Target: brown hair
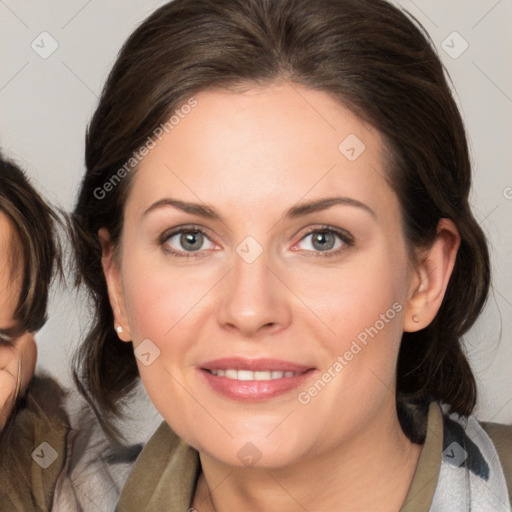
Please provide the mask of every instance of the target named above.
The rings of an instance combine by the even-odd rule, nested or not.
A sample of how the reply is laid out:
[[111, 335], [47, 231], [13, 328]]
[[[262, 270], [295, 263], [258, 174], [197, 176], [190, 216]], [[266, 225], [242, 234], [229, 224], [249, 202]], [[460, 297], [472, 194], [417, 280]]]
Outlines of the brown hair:
[[26, 332], [34, 332], [40, 329], [46, 321], [49, 288], [56, 268], [60, 268], [60, 248], [57, 240], [55, 227], [58, 217], [51, 207], [46, 203], [30, 183], [20, 168], [0, 155], [0, 211], [6, 214], [13, 227], [15, 238], [10, 249], [10, 260], [8, 264], [12, 280], [20, 278], [21, 286], [14, 315], [15, 325], [0, 331], [2, 341], [7, 342]]
[[[57, 215], [32, 186], [23, 172], [18, 166], [7, 160], [0, 153], [0, 211], [6, 215], [12, 227], [13, 237], [6, 252], [8, 259], [5, 263], [9, 276], [9, 285], [20, 289], [15, 296], [14, 324], [0, 329], [0, 343], [9, 345], [22, 334], [39, 330], [46, 323], [49, 288], [56, 270], [61, 276], [61, 258], [60, 246], [56, 234], [56, 223], [60, 223]], [[2, 409], [11, 411], [9, 418], [0, 435], [0, 445], [4, 448], [11, 446], [11, 427], [15, 417], [21, 382], [22, 362], [20, 357], [15, 390], [5, 403]], [[3, 454], [7, 457], [11, 457], [10, 449]]]
[[476, 383], [460, 342], [479, 314], [487, 298], [490, 276], [488, 250], [483, 232], [472, 215], [468, 201], [471, 181], [471, 169], [463, 122], [450, 91], [444, 69], [426, 33], [415, 19], [383, 0], [175, 0], [158, 9], [134, 31], [121, 50], [106, 83], [86, 136], [86, 171], [74, 213], [77, 277], [90, 291], [94, 305], [95, 318], [77, 356], [75, 378], [85, 395], [100, 409], [109, 429], [111, 418], [120, 413], [119, 402], [133, 386], [138, 374], [132, 347], [117, 340], [102, 267], [98, 229], [106, 227], [117, 244], [123, 223], [123, 210], [134, 170], [106, 193], [104, 184], [113, 178], [153, 131], [192, 95], [206, 89], [263, 86], [282, 79], [328, 93], [380, 131], [389, 150], [388, 178], [398, 196], [402, 210], [404, 233], [410, 248], [430, 246], [440, 218], [451, 218], [460, 232], [461, 243], [444, 301], [433, 323], [419, 332], [403, 334], [397, 369], [397, 405], [402, 428], [413, 440], [421, 441], [425, 433], [413, 426], [415, 409], [423, 419], [430, 400], [442, 400], [462, 415], [471, 413], [476, 399]]

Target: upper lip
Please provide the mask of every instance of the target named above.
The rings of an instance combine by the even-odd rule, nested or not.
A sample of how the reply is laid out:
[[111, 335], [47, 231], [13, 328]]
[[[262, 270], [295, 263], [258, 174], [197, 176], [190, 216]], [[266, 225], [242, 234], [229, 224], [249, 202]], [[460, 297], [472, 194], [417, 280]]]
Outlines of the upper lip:
[[208, 370], [222, 370], [231, 369], [255, 371], [281, 371], [304, 372], [312, 368], [312, 367], [288, 361], [268, 358], [251, 359], [238, 357], [227, 357], [206, 362], [200, 365], [200, 368]]

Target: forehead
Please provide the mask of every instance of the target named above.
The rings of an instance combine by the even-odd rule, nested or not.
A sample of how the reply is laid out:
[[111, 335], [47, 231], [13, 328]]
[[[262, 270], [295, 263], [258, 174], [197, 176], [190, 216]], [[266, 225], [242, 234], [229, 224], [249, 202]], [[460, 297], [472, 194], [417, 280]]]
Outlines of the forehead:
[[6, 328], [12, 326], [14, 312], [20, 287], [19, 275], [16, 272], [16, 267], [13, 266], [14, 257], [18, 242], [13, 223], [6, 213], [0, 210], [0, 328]]
[[5, 212], [0, 209], [0, 266], [3, 266], [5, 260], [11, 252], [11, 249], [13, 241], [13, 229], [12, 222]]
[[207, 90], [195, 95], [197, 103], [156, 145], [143, 160], [134, 178], [135, 203], [157, 201], [166, 192], [172, 192], [190, 200], [201, 198], [215, 198], [220, 205], [226, 199], [243, 203], [249, 214], [258, 212], [267, 205], [298, 202], [302, 197], [324, 196], [335, 191], [355, 197], [364, 202], [372, 202], [372, 196], [392, 193], [384, 177], [386, 164], [382, 138], [377, 130], [360, 119], [336, 100], [324, 92], [286, 83], [238, 92], [222, 90]]
[[20, 242], [13, 223], [9, 216], [4, 211], [0, 210], [0, 274], [12, 277], [16, 268], [13, 267], [15, 255], [19, 246]]

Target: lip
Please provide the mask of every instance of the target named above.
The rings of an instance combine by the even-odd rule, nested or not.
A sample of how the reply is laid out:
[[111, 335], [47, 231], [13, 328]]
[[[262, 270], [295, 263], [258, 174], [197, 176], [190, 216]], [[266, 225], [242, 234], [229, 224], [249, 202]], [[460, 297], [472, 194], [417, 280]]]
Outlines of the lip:
[[227, 358], [221, 358], [204, 363], [200, 365], [200, 369], [213, 370], [237, 369], [253, 371], [262, 371], [266, 370], [275, 371], [284, 371], [303, 372], [313, 368], [312, 367], [287, 361], [268, 358], [251, 359], [238, 357], [231, 357]]
[[[287, 361], [267, 358], [253, 359], [230, 357], [206, 362], [196, 368], [213, 391], [234, 400], [250, 402], [259, 402], [279, 396], [292, 391], [304, 383], [316, 369], [312, 367]], [[289, 371], [301, 374], [293, 376], [263, 381], [257, 380], [240, 381], [212, 374], [208, 370], [225, 370], [232, 369], [255, 371]]]

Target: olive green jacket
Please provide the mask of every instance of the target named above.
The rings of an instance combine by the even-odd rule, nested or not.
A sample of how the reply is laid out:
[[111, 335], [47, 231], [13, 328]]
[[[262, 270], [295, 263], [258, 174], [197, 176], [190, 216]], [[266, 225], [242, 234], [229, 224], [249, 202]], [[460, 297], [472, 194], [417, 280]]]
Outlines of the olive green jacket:
[[[188, 512], [190, 508], [200, 470], [200, 465], [198, 452], [180, 440], [164, 421], [145, 446], [126, 482], [121, 493], [116, 512]], [[420, 455], [415, 473], [401, 512], [428, 512], [432, 502], [438, 479], [443, 448], [443, 421], [440, 406], [433, 402], [429, 407], [427, 433]], [[491, 438], [500, 458], [507, 480], [509, 496], [512, 496], [512, 426], [480, 423]]]

